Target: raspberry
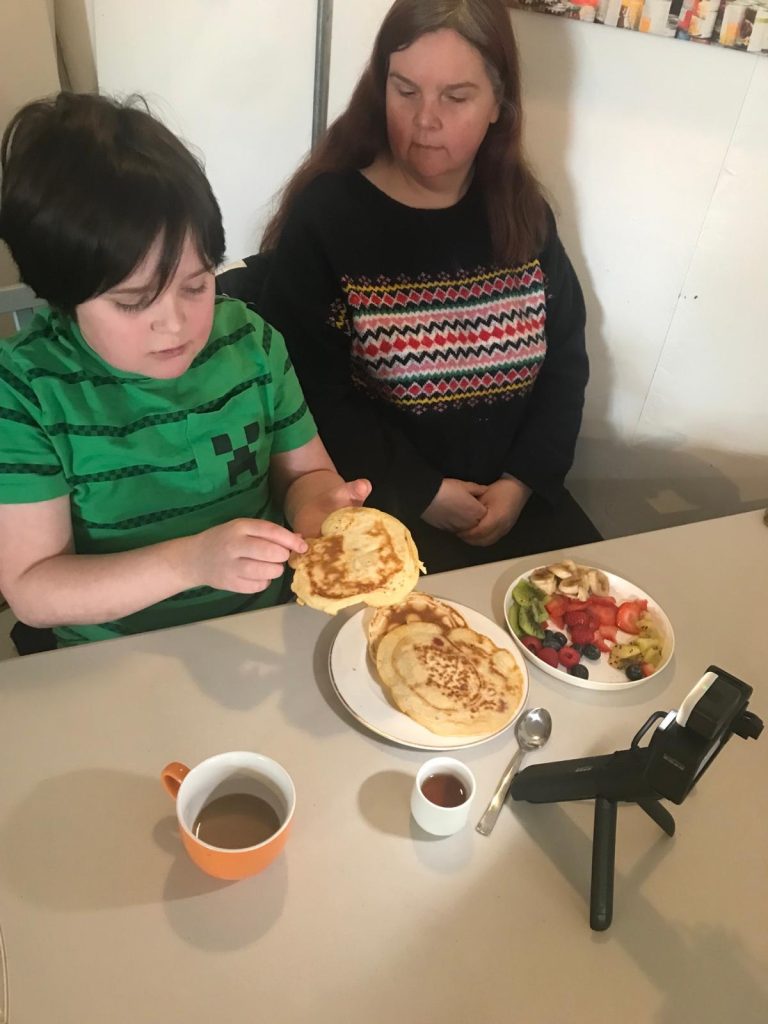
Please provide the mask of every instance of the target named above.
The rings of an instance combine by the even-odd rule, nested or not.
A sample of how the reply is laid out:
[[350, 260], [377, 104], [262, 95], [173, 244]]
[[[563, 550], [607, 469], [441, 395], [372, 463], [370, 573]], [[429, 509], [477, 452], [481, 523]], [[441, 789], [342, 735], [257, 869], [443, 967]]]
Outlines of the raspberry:
[[559, 658], [558, 651], [553, 648], [547, 647], [543, 647], [537, 652], [537, 656], [543, 661], [551, 667], [556, 668], [559, 662]]
[[564, 646], [559, 652], [559, 659], [561, 664], [567, 669], [569, 669], [580, 662], [580, 653], [570, 646]]
[[538, 653], [542, 646], [542, 641], [533, 636], [524, 636], [521, 641], [524, 647], [533, 652]]

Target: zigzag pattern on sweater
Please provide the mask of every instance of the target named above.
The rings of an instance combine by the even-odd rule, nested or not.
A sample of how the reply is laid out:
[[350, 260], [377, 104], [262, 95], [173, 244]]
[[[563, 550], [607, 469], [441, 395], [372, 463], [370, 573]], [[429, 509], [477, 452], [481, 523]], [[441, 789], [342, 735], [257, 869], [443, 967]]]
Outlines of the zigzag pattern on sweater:
[[479, 268], [465, 275], [425, 275], [423, 280], [393, 279], [344, 279], [343, 286], [352, 332], [352, 371], [355, 384], [383, 400], [414, 413], [452, 408], [461, 403], [474, 404], [495, 402], [502, 398], [526, 394], [532, 387], [546, 354], [546, 303], [543, 273], [538, 259], [517, 268]]

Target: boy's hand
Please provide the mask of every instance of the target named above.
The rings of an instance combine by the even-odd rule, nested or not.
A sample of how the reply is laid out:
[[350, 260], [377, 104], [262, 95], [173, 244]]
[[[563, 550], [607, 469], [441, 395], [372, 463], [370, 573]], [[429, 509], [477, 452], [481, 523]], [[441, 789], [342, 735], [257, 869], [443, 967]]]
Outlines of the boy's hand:
[[246, 594], [262, 592], [277, 578], [283, 574], [287, 560], [292, 552], [302, 553], [308, 549], [302, 537], [279, 525], [268, 521], [252, 519], [236, 519], [193, 536], [186, 539], [189, 551], [187, 566], [191, 586], [207, 585], [217, 589]]
[[329, 514], [339, 508], [362, 505], [372, 491], [372, 485], [367, 479], [358, 479], [353, 481], [333, 484], [326, 489], [315, 492], [307, 500], [294, 514], [293, 524], [296, 531], [304, 537], [318, 537], [322, 524]]

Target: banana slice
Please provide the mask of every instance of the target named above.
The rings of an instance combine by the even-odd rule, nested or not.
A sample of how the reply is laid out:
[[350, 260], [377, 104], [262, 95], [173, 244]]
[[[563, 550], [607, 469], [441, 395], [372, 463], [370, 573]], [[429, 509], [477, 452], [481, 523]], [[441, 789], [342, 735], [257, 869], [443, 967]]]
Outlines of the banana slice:
[[547, 567], [550, 572], [560, 579], [565, 579], [572, 576], [575, 569], [575, 565], [576, 564], [569, 560], [561, 563], [554, 564]]
[[558, 581], [556, 576], [546, 568], [538, 570], [531, 575], [530, 582], [548, 596], [554, 594], [556, 590]]
[[578, 564], [570, 559], [565, 559], [561, 562], [552, 564], [537, 570], [530, 576], [530, 582], [548, 596], [558, 593], [575, 598], [580, 601], [586, 601], [590, 595], [605, 596], [611, 591], [607, 575], [598, 569]]
[[574, 575], [571, 575], [566, 578], [561, 579], [559, 583], [559, 592], [567, 596], [577, 596], [581, 586], [581, 581], [579, 577]]
[[609, 582], [607, 577], [602, 571], [595, 569], [589, 569], [587, 572], [587, 585], [592, 593], [598, 596], [604, 596], [608, 595], [610, 588]]

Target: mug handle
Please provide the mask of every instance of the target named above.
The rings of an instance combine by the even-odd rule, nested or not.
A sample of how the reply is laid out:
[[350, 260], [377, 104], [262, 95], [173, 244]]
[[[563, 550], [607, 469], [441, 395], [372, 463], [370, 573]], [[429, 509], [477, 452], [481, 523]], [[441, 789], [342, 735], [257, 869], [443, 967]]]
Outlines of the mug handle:
[[161, 774], [161, 780], [166, 790], [172, 798], [176, 799], [181, 783], [190, 770], [187, 766], [179, 762], [170, 762], [163, 770]]

